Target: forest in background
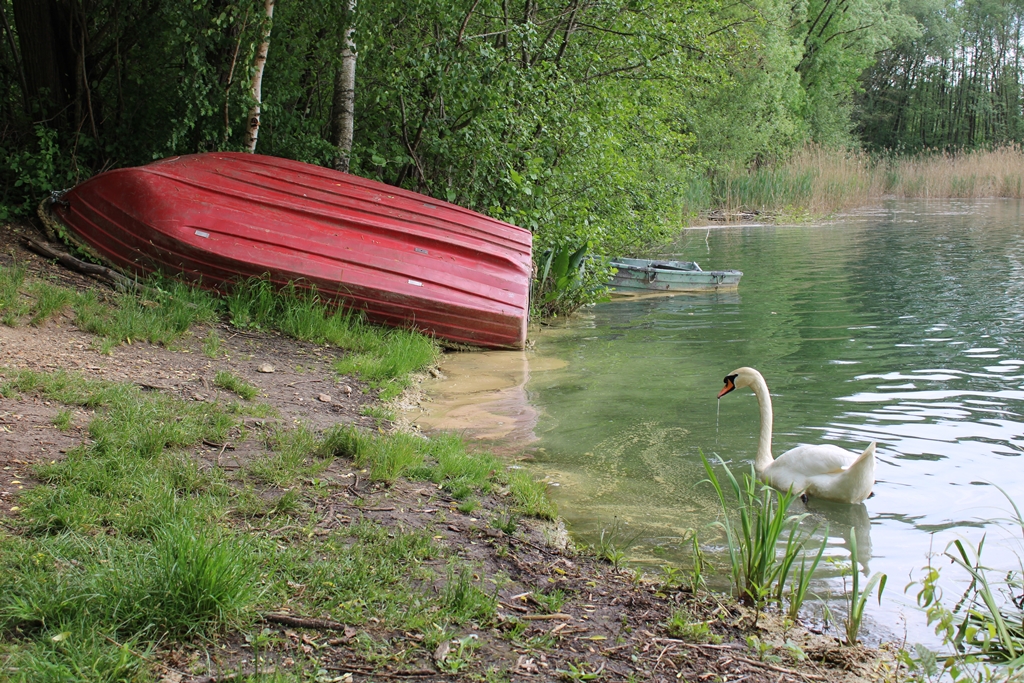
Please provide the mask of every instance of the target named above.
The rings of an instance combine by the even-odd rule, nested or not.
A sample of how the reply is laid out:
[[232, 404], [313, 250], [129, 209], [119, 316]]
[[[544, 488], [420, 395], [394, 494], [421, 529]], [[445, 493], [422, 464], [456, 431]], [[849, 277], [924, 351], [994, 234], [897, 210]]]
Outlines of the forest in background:
[[[821, 149], [899, 154], [936, 150], [948, 153], [1018, 143], [1023, 135], [1020, 58], [1022, 4], [989, 0], [691, 0], [387, 0], [359, 5], [351, 0], [0, 0], [0, 219], [25, 218], [51, 190], [66, 188], [101, 170], [192, 152], [246, 149], [331, 166], [444, 199], [532, 229], [537, 255], [586, 246], [595, 254], [634, 252], [679, 228], [684, 215], [695, 208], [713, 209], [731, 183], [814, 145]], [[354, 62], [355, 82], [344, 77]]]

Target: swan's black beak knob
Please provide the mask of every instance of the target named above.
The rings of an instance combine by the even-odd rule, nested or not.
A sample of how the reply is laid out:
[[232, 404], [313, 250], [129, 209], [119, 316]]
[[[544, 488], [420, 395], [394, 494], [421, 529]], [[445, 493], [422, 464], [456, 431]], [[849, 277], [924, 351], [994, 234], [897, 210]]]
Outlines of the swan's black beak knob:
[[717, 397], [720, 399], [723, 396], [732, 391], [736, 388], [734, 382], [736, 375], [730, 375], [724, 378], [725, 387], [719, 392]]

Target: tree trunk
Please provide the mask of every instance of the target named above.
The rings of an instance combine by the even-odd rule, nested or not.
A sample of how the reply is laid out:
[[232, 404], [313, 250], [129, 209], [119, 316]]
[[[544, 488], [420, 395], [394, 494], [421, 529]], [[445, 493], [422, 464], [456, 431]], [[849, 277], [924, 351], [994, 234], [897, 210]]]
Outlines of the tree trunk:
[[74, 80], [76, 57], [67, 37], [69, 33], [66, 18], [56, 0], [13, 0], [14, 19], [18, 34], [27, 89], [26, 97], [39, 103], [43, 118], [50, 119], [58, 114], [66, 107], [74, 92]]
[[252, 95], [254, 102], [248, 118], [248, 126], [246, 138], [246, 147], [248, 152], [255, 153], [260, 123], [262, 78], [269, 50], [269, 43], [274, 7], [274, 0], [265, 0], [266, 19], [263, 32], [263, 38], [256, 54], [255, 67], [252, 82]]
[[334, 163], [334, 169], [348, 173], [354, 132], [354, 115], [355, 81], [357, 55], [354, 37], [354, 16], [356, 8], [356, 0], [348, 0], [348, 24], [344, 31], [341, 63], [335, 75], [332, 105], [332, 142], [338, 151]]

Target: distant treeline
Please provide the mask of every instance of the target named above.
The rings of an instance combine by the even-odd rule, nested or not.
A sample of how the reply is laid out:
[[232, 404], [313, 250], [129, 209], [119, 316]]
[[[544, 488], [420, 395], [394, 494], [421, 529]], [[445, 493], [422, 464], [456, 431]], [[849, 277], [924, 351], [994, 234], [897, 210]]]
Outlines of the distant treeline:
[[1022, 29], [1024, 6], [1021, 2], [997, 2], [989, 0], [922, 0], [903, 4], [911, 10], [921, 30], [908, 35], [881, 54], [876, 64], [863, 73], [863, 92], [857, 99], [857, 131], [869, 149], [912, 153], [924, 150], [968, 150], [1024, 141], [1024, 115], [1022, 59]]
[[623, 253], [664, 237], [692, 209], [693, 187], [721, 187], [714, 179], [764, 167], [812, 143], [829, 148], [923, 149], [980, 146], [1020, 140], [1019, 11], [1011, 4], [881, 0], [428, 0], [174, 0], [0, 0], [0, 220], [27, 216], [42, 196], [104, 169], [182, 153], [247, 149], [340, 168], [461, 204], [533, 229], [538, 255], [590, 244], [591, 253]]

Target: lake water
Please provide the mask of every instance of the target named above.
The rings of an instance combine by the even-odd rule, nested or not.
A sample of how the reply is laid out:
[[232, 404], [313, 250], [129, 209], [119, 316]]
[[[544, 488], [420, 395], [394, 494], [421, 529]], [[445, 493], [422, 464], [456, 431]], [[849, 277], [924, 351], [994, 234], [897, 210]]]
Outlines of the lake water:
[[[827, 557], [848, 560], [850, 528], [855, 526], [865, 572], [886, 572], [890, 580], [883, 602], [870, 608], [874, 638], [893, 637], [935, 643], [922, 615], [913, 608], [916, 589], [902, 590], [955, 537], [977, 542], [988, 533], [984, 558], [990, 566], [1017, 570], [1021, 534], [984, 521], [1009, 515], [1010, 507], [993, 482], [1024, 505], [1024, 207], [1014, 201], [892, 203], [823, 225], [728, 227], [686, 231], [670, 257], [698, 261], [704, 270], [734, 268], [745, 272], [738, 291], [611, 302], [590, 308], [569, 324], [536, 332], [536, 349], [525, 353], [462, 354], [445, 363], [451, 379], [431, 389], [437, 396], [431, 413], [418, 418], [426, 425], [479, 431], [497, 447], [527, 449], [574, 533], [588, 543], [604, 538], [631, 544], [628, 554], [639, 563], [689, 565], [687, 535], [694, 532], [712, 555], [721, 542], [713, 523], [721, 514], [700, 462], [700, 453], [725, 459], [737, 473], [749, 467], [757, 450], [758, 404], [749, 389], [715, 400], [725, 374], [746, 364], [762, 371], [772, 392], [775, 414], [774, 451], [777, 455], [800, 443], [833, 443], [859, 452], [871, 441], [878, 442], [875, 495], [860, 506], [795, 502], [794, 512], [811, 512], [807, 524], [830, 527]], [[837, 567], [824, 566], [814, 590], [823, 595], [843, 593]], [[946, 569], [947, 594], [955, 601], [957, 573]]]

